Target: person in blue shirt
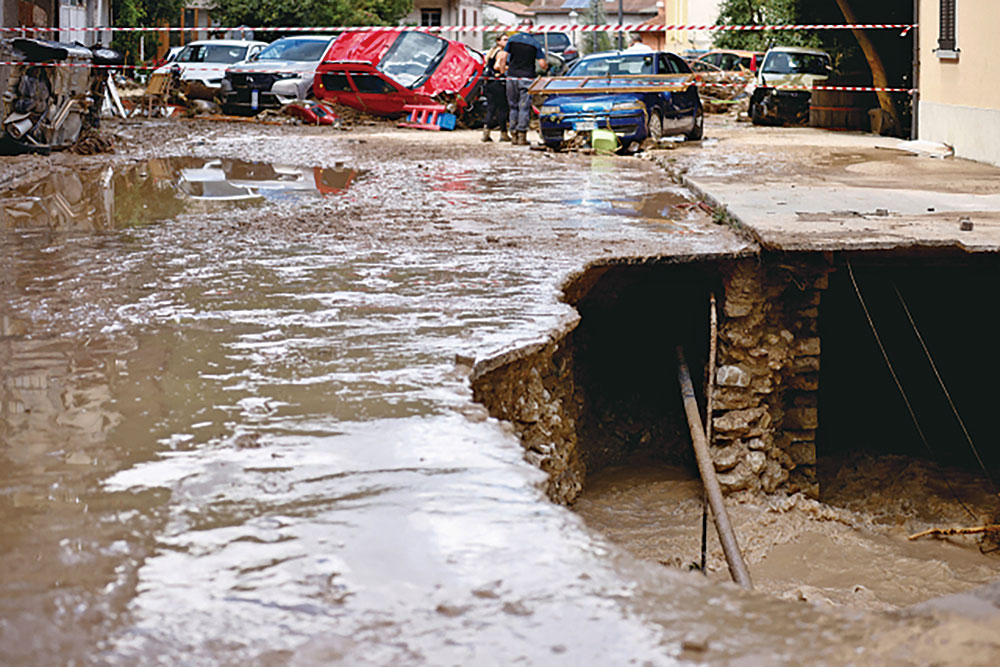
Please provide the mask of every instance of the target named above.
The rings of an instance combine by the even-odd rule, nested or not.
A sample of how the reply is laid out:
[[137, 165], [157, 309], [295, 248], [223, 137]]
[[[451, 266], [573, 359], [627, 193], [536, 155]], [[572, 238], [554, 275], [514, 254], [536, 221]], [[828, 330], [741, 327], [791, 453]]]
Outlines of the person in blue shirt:
[[[527, 91], [529, 86], [536, 76], [536, 69], [543, 71], [548, 68], [545, 53], [536, 39], [528, 33], [519, 32], [509, 38], [505, 50], [507, 54], [506, 63], [507, 80], [506, 85], [506, 92], [509, 109], [509, 128], [512, 134], [512, 145], [528, 145], [527, 134], [531, 111], [531, 97]], [[525, 21], [522, 25], [531, 25], [531, 21]]]

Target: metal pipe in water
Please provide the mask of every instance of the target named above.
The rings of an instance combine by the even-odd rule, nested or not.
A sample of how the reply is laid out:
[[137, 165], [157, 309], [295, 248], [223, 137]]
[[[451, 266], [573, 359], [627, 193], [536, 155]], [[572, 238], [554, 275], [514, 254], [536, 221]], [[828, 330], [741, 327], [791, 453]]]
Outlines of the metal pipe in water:
[[706, 440], [703, 423], [700, 416], [688, 367], [685, 360], [682, 347], [677, 346], [678, 364], [678, 375], [686, 414], [688, 421], [699, 469], [712, 511], [715, 524], [733, 580], [742, 587], [748, 590], [753, 590], [753, 584], [739, 548], [735, 534], [731, 526]]

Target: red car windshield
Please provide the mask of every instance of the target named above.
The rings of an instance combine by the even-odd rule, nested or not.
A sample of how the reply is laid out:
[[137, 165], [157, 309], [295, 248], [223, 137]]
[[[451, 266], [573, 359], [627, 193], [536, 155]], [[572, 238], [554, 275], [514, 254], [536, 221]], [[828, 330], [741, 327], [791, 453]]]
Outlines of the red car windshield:
[[379, 63], [377, 68], [406, 88], [414, 88], [431, 74], [443, 58], [448, 45], [446, 41], [435, 36], [419, 32], [402, 32]]

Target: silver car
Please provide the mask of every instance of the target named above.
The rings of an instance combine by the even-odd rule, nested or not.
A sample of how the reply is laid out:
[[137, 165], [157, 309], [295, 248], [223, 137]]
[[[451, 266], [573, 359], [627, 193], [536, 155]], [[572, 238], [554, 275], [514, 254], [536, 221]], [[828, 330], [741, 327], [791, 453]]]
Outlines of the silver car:
[[294, 101], [306, 99], [311, 94], [315, 71], [332, 42], [336, 39], [336, 35], [306, 35], [281, 38], [272, 43], [259, 53], [253, 61], [240, 64], [227, 69], [223, 83], [223, 108], [225, 112], [239, 114], [255, 114], [262, 110], [277, 108]]

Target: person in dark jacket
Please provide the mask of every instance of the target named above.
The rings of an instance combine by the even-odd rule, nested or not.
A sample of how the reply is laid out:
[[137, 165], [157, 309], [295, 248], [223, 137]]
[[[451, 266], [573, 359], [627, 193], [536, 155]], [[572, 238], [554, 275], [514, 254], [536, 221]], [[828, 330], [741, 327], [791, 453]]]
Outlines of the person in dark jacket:
[[505, 50], [507, 54], [507, 76], [506, 89], [509, 112], [509, 127], [513, 134], [512, 145], [528, 145], [527, 134], [531, 111], [531, 97], [527, 91], [530, 84], [536, 76], [536, 68], [542, 71], [548, 68], [544, 52], [536, 39], [530, 34], [519, 32], [509, 38]]
[[508, 120], [509, 110], [507, 102], [505, 76], [507, 54], [505, 50], [509, 37], [507, 34], [501, 34], [492, 48], [486, 55], [485, 75], [486, 79], [485, 90], [487, 105], [486, 119], [484, 125], [482, 141], [487, 142], [492, 141], [490, 134], [492, 128], [498, 127], [500, 131], [499, 141], [511, 141], [508, 131]]

